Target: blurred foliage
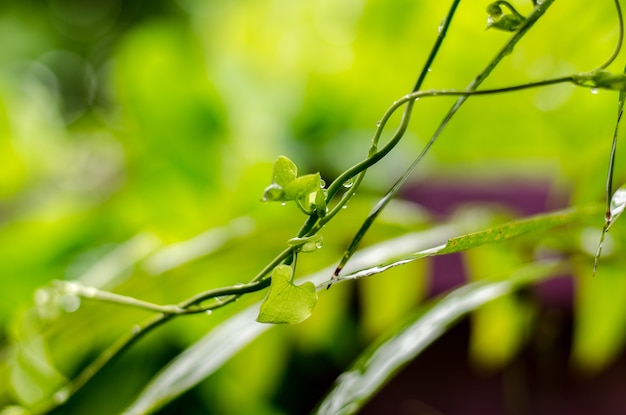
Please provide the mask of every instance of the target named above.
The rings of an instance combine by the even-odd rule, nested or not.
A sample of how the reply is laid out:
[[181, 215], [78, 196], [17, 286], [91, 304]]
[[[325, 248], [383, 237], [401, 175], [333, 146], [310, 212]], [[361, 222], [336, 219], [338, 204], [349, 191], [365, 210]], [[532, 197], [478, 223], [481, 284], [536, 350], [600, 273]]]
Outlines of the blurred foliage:
[[[259, 203], [272, 175], [272, 162], [282, 153], [296, 161], [302, 174], [320, 172], [327, 181], [364, 157], [377, 121], [389, 104], [409, 91], [436, 36], [448, 2], [360, 0], [322, 1], [256, 0], [167, 0], [149, 1], [5, 0], [0, 7], [0, 156], [0, 291], [6, 294], [0, 305], [0, 405], [32, 405], [50, 394], [120, 336], [149, 316], [148, 312], [57, 294], [47, 283], [64, 278], [158, 303], [173, 304], [206, 289], [248, 281], [295, 235], [302, 219], [295, 207]], [[550, 184], [557, 206], [565, 194], [573, 205], [601, 202], [617, 102], [616, 93], [563, 86], [469, 99], [415, 174], [415, 180], [505, 184], [514, 179]], [[313, 316], [300, 326], [273, 328], [192, 391], [163, 411], [190, 413], [287, 413], [313, 407], [333, 379], [364, 346], [419, 303], [427, 291], [430, 262], [423, 261], [354, 285], [342, 284], [322, 294]], [[470, 278], [499, 280], [533, 257], [537, 247], [571, 254], [576, 262], [578, 325], [573, 355], [580, 366], [596, 372], [622, 351], [624, 317], [623, 250], [626, 240], [623, 223], [614, 225], [596, 279], [589, 279], [598, 234], [577, 226], [469, 252], [466, 259]], [[557, 2], [486, 82], [485, 87], [505, 86], [593, 69], [610, 54], [618, 34], [612, 2]], [[103, 372], [58, 413], [118, 414], [162, 365], [215, 326], [264, 295], [258, 293], [210, 315], [179, 318], [150, 335]], [[397, 177], [427, 140], [454, 99], [436, 98], [418, 101], [410, 130], [397, 149], [369, 172], [357, 198], [323, 232], [324, 248], [299, 259], [298, 274], [307, 275], [335, 263], [381, 191]], [[485, 3], [463, 2], [424, 88], [462, 89], [493, 56], [509, 34], [486, 29]], [[475, 314], [472, 356], [487, 367], [499, 367], [518, 352], [534, 314], [521, 298], [503, 297]], [[389, 210], [366, 238], [366, 244], [431, 226], [433, 222], [416, 204], [399, 203]], [[626, 166], [621, 147], [617, 156], [616, 184], [626, 181]], [[518, 6], [522, 15], [531, 9], [530, 1]], [[609, 68], [619, 73], [624, 62], [620, 59]], [[599, 232], [602, 217], [587, 224]], [[496, 348], [486, 338], [503, 337]]]

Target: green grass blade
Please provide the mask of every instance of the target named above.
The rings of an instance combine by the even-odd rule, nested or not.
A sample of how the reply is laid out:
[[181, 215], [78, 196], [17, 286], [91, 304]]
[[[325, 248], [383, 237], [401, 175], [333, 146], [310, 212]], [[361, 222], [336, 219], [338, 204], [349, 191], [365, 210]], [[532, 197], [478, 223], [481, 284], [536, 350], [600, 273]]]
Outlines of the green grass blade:
[[466, 314], [488, 302], [506, 295], [525, 285], [548, 278], [563, 270], [564, 264], [556, 262], [547, 262], [530, 265], [519, 270], [506, 281], [491, 282], [482, 281], [466, 285], [435, 301], [415, 316], [406, 324], [383, 340], [365, 351], [352, 367], [338, 378], [334, 386], [318, 407], [317, 413], [337, 415], [356, 413], [387, 381], [405, 365], [413, 359], [445, 332], [453, 324]]
[[514, 238], [525, 234], [543, 231], [566, 224], [580, 222], [590, 219], [602, 212], [602, 206], [598, 206], [576, 209], [568, 209], [534, 216], [511, 222], [504, 225], [481, 231], [467, 234], [449, 239], [445, 244], [428, 249], [422, 250], [406, 255], [399, 255], [388, 261], [380, 263], [378, 265], [343, 275], [328, 282], [328, 283], [361, 278], [371, 276], [385, 271], [393, 267], [405, 264], [422, 258], [463, 251], [486, 244]]
[[[362, 239], [381, 212], [395, 196], [417, 167], [434, 144], [449, 122], [467, 99], [469, 95], [460, 96], [440, 123], [437, 129], [412, 163], [401, 176], [380, 200], [372, 210], [355, 235], [349, 245], [335, 271], [334, 275], [338, 276], [346, 264], [353, 255]], [[476, 91], [479, 86], [484, 82], [496, 67], [506, 56], [510, 55], [512, 51], [517, 44], [547, 10], [555, 0], [545, 0], [535, 8], [522, 25], [518, 31], [513, 34], [492, 60], [476, 77], [467, 87], [466, 91]]]
[[[623, 113], [623, 110], [626, 99], [626, 91], [621, 91], [619, 95], [618, 101], [617, 116], [609, 159], [608, 170], [606, 184], [606, 201], [605, 224], [602, 230], [600, 238], [594, 259], [593, 276], [596, 273], [599, 260], [601, 256], [605, 236], [614, 220], [621, 214], [621, 209], [617, 215], [613, 214], [614, 209], [613, 204], [616, 197], [620, 200], [623, 191], [618, 190], [613, 196], [613, 183], [614, 169], [617, 147], [617, 143], [619, 127]], [[623, 29], [620, 25], [620, 34]], [[626, 73], [626, 67], [623, 72]], [[617, 3], [618, 7], [619, 12], [619, 3]]]
[[[260, 302], [240, 312], [222, 323], [197, 342], [180, 354], [152, 378], [135, 400], [125, 411], [125, 415], [153, 413], [211, 375], [239, 351], [273, 326], [255, 322], [259, 309]], [[445, 240], [462, 229], [459, 224], [435, 227], [426, 231], [413, 233], [385, 241], [362, 250], [354, 256], [351, 266], [364, 267], [372, 260], [383, 261], [400, 252], [410, 252]], [[319, 285], [331, 275], [334, 268], [333, 266], [297, 280], [297, 285], [309, 280]]]

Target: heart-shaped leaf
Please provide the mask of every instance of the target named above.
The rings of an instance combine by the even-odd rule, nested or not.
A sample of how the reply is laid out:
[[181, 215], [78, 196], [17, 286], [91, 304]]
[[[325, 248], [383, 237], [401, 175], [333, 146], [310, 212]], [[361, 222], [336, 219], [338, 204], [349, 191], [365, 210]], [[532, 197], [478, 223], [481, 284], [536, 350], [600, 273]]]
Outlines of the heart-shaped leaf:
[[285, 265], [280, 265], [273, 269], [272, 278], [269, 294], [261, 305], [257, 321], [262, 323], [279, 324], [297, 324], [307, 319], [311, 314], [317, 302], [317, 296], [315, 285], [311, 282], [307, 282], [299, 286], [293, 285], [292, 274], [292, 267]]

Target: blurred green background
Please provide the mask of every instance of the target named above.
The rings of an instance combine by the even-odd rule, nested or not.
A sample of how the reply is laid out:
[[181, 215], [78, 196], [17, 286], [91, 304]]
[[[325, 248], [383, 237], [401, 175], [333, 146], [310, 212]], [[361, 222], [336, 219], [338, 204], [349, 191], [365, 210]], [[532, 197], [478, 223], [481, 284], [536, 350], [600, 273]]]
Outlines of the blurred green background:
[[[222, 0], [98, 0], [4, 0], [0, 7], [0, 290], [4, 294], [0, 306], [0, 405], [36, 403], [150, 313], [58, 295], [46, 285], [52, 281], [68, 279], [164, 304], [176, 303], [200, 291], [250, 280], [296, 233], [302, 218], [294, 207], [259, 203], [262, 192], [271, 179], [272, 162], [282, 153], [292, 158], [304, 173], [320, 171], [327, 182], [365, 155], [377, 120], [393, 101], [411, 90], [449, 5], [438, 1], [374, 0]], [[414, 176], [414, 182], [490, 183], [527, 182], [548, 185], [557, 199], [579, 204], [602, 201], [607, 160], [615, 119], [617, 93], [560, 86], [468, 100]], [[360, 283], [358, 291], [345, 283], [322, 295], [315, 316], [301, 326], [272, 329], [194, 391], [162, 413], [286, 413], [311, 406], [364, 345], [422, 300], [429, 284], [427, 261]], [[608, 57], [618, 36], [613, 2], [558, 1], [483, 86], [504, 86], [593, 69]], [[261, 297], [262, 293], [208, 316], [183, 317], [147, 337], [80, 394], [62, 413], [118, 413], [164, 363], [228, 316]], [[454, 100], [439, 98], [418, 101], [410, 130], [396, 151], [369, 172], [362, 192], [324, 232], [325, 248], [300, 261], [300, 276], [334, 264], [375, 200], [414, 158]], [[463, 2], [423, 88], [464, 89], [510, 35], [486, 29], [486, 2]], [[430, 226], [431, 221], [416, 204], [402, 205], [373, 228], [366, 243]], [[621, 334], [598, 358], [590, 351], [582, 354], [592, 369], [602, 367], [620, 351]], [[619, 153], [616, 182], [623, 183], [626, 171]], [[529, 13], [531, 2], [516, 2], [521, 13]], [[285, 385], [308, 381], [294, 392]], [[623, 58], [609, 69], [621, 71]], [[592, 260], [583, 254], [585, 272]]]

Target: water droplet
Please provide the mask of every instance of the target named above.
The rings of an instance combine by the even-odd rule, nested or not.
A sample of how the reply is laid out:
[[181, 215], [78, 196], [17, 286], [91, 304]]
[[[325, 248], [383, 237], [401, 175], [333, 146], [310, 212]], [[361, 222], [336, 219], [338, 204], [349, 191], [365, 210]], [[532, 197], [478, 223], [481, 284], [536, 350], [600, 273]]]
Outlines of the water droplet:
[[381, 121], [377, 121], [376, 123], [376, 127], [379, 128], [381, 125], [382, 124]]
[[286, 204], [287, 203], [283, 201], [282, 203], [281, 201], [281, 206], [285, 206]]
[[75, 295], [71, 294], [65, 294], [61, 299], [61, 306], [63, 310], [69, 313], [75, 312], [80, 306], [81, 302], [79, 297]]
[[438, 27], [438, 34], [442, 34], [443, 31], [446, 23], [446, 18], [444, 18], [441, 22]]
[[320, 179], [320, 188], [325, 188], [326, 184], [326, 182], [322, 179]]
[[63, 388], [59, 390], [53, 395], [53, 398], [54, 402], [58, 404], [62, 404], [67, 401], [68, 397], [69, 399], [70, 392], [68, 388]]
[[342, 209], [347, 209], [347, 205], [343, 205], [345, 206], [342, 206]]
[[599, 91], [598, 88], [591, 88], [590, 90], [591, 94], [596, 95], [600, 92]]
[[131, 331], [133, 335], [136, 335], [140, 333], [141, 331], [141, 327], [139, 325], [135, 325], [135, 327], [134, 325]]
[[428, 72], [432, 72], [432, 68], [428, 68], [427, 72], [428, 70]]
[[348, 189], [352, 187], [354, 184], [354, 178], [352, 178], [346, 181], [342, 184], [343, 187]]
[[315, 242], [315, 245], [317, 249], [321, 249], [323, 246], [323, 241], [320, 239]]
[[211, 315], [212, 314], [212, 310], [206, 310], [205, 313], [207, 315]]

